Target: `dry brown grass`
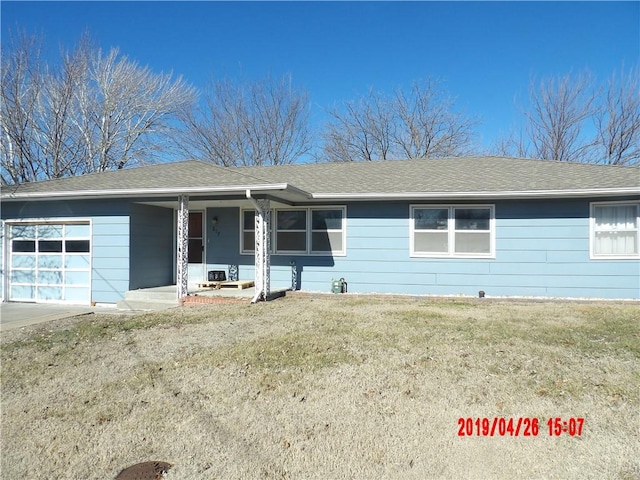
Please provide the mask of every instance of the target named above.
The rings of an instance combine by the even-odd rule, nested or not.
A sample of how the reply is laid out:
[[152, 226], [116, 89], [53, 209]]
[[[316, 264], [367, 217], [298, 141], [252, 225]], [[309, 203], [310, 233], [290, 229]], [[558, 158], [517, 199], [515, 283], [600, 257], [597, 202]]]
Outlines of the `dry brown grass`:
[[[2, 333], [1, 411], [1, 477], [8, 479], [109, 479], [129, 465], [148, 460], [163, 460], [174, 464], [167, 479], [299, 479], [558, 478], [639, 479], [640, 309], [637, 305], [509, 302], [378, 297], [293, 295], [267, 304], [192, 307], [136, 316], [95, 315]], [[535, 437], [458, 437], [458, 417], [539, 418], [541, 432]], [[582, 436], [549, 437], [545, 423], [551, 417], [585, 417]]]

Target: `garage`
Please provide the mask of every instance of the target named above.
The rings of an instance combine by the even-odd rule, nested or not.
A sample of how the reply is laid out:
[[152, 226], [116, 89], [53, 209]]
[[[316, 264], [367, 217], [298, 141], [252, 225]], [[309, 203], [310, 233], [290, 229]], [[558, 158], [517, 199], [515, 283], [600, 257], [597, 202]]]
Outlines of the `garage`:
[[8, 225], [9, 247], [8, 257], [9, 263], [9, 300], [16, 301], [50, 302], [55, 303], [91, 303], [91, 226], [89, 221], [79, 222], [16, 223]]

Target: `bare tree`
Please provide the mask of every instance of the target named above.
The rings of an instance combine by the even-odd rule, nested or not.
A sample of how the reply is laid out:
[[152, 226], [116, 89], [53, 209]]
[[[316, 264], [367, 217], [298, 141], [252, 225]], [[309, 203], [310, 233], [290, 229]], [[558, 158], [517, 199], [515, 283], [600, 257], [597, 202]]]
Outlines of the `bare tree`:
[[39, 136], [32, 120], [38, 110], [44, 82], [40, 62], [41, 43], [34, 38], [30, 38], [24, 35], [11, 39], [17, 47], [14, 55], [2, 55], [2, 72], [0, 114], [0, 125], [2, 129], [2, 142], [0, 142], [0, 152], [2, 159], [2, 183], [27, 182], [43, 176], [42, 166], [44, 155], [39, 149]]
[[522, 130], [517, 131], [510, 131], [506, 137], [498, 138], [489, 150], [489, 154], [493, 154], [506, 157], [513, 157], [528, 158], [533, 157], [529, 144], [525, 135]]
[[88, 66], [84, 53], [84, 47], [79, 47], [74, 53], [63, 53], [61, 64], [58, 69], [52, 69], [46, 68], [43, 73], [43, 88], [39, 97], [38, 107], [31, 119], [37, 133], [37, 149], [43, 153], [39, 163], [42, 169], [44, 178], [57, 178], [82, 173], [83, 167], [87, 160], [86, 153], [86, 148], [79, 139], [74, 123], [74, 119], [77, 113], [76, 93], [87, 76]]
[[549, 77], [536, 85], [532, 80], [530, 87], [530, 107], [525, 112], [525, 133], [511, 133], [496, 143], [493, 150], [502, 155], [526, 156], [552, 160], [625, 165], [636, 165], [640, 163], [640, 119], [639, 72], [637, 67], [625, 72], [623, 68], [618, 76], [615, 71], [605, 85], [599, 85], [589, 74], [565, 75], [557, 79]]
[[23, 35], [19, 41], [11, 43], [3, 51], [1, 98], [2, 106], [0, 121], [3, 139], [0, 149], [3, 183], [25, 182], [119, 168], [142, 162], [155, 160], [157, 156], [165, 154], [172, 124], [178, 109], [184, 109], [193, 103], [196, 92], [180, 78], [173, 80], [171, 75], [156, 74], [119, 54], [118, 49], [112, 49], [107, 55], [92, 47], [88, 37], [83, 37], [74, 52], [62, 52], [60, 64], [47, 65], [40, 58], [40, 38]]
[[90, 72], [95, 84], [96, 91], [93, 108], [88, 109], [92, 115], [92, 126], [97, 130], [96, 141], [92, 149], [94, 162], [91, 168], [94, 172], [116, 168], [120, 169], [133, 161], [144, 160], [154, 156], [164, 145], [165, 139], [170, 138], [170, 124], [167, 120], [173, 117], [179, 110], [191, 105], [194, 99], [194, 90], [180, 78], [173, 80], [171, 74], [154, 74], [147, 68], [120, 56], [117, 49], [113, 49], [104, 56], [100, 51], [93, 57]]
[[597, 130], [596, 147], [596, 162], [617, 165], [635, 165], [640, 164], [640, 72], [637, 66], [626, 73], [622, 67], [619, 76], [614, 72], [608, 82], [602, 103], [595, 117]]
[[531, 108], [525, 114], [528, 120], [527, 129], [532, 146], [534, 156], [543, 159], [565, 161], [577, 161], [583, 157], [591, 142], [585, 142], [580, 136], [585, 124], [595, 113], [594, 104], [596, 96], [593, 90], [591, 77], [586, 74], [573, 75], [569, 74], [557, 80], [552, 78], [541, 80], [538, 86], [532, 83], [530, 93]]
[[268, 76], [255, 82], [235, 82], [228, 78], [212, 81], [204, 93], [202, 104], [194, 109], [185, 109], [180, 117], [186, 126], [181, 141], [182, 150], [191, 157], [206, 160], [224, 166], [267, 165], [291, 164], [310, 152], [312, 144], [308, 126], [309, 105], [307, 93], [293, 88], [291, 77], [286, 75], [279, 79], [274, 79]]
[[438, 82], [433, 79], [427, 79], [421, 82], [415, 82], [407, 95], [401, 89], [395, 92], [395, 106], [400, 122], [400, 127], [396, 129], [395, 142], [400, 148], [403, 155], [410, 158], [419, 158], [453, 156], [459, 156], [467, 152], [471, 144], [474, 121], [455, 111], [455, 101], [440, 88]]
[[353, 161], [358, 160], [369, 161], [389, 158], [395, 133], [393, 106], [382, 94], [370, 89], [367, 96], [361, 97], [355, 101], [349, 101], [344, 104], [343, 111], [336, 108], [328, 111], [333, 120], [327, 124], [323, 133], [324, 141], [324, 154], [327, 161]]
[[467, 152], [471, 143], [475, 121], [454, 110], [454, 102], [440, 87], [439, 82], [433, 79], [413, 83], [408, 93], [399, 88], [391, 95], [386, 95], [371, 88], [366, 96], [362, 96], [355, 101], [346, 102], [342, 107], [329, 110], [331, 119], [325, 127], [322, 135], [324, 140], [323, 151], [325, 160], [334, 161], [383, 160], [397, 158], [423, 158], [461, 155]]

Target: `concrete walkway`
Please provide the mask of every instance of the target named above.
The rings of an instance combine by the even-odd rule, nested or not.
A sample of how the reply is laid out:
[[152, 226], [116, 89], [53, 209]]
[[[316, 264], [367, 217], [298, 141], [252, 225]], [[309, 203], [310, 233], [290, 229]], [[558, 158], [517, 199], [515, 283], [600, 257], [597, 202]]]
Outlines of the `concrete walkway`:
[[38, 324], [51, 321], [75, 316], [82, 315], [105, 310], [104, 308], [99, 308], [51, 304], [17, 303], [0, 303], [0, 331], [4, 331], [22, 327], [28, 325]]

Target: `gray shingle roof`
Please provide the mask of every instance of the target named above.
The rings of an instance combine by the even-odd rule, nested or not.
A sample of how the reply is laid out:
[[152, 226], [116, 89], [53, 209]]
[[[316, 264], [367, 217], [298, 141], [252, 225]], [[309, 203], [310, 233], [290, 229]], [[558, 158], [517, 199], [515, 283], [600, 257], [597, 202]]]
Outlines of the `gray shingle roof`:
[[234, 170], [247, 174], [254, 174], [271, 181], [286, 181], [306, 191], [312, 192], [315, 197], [344, 194], [349, 195], [384, 195], [433, 193], [456, 194], [460, 193], [499, 194], [507, 192], [561, 192], [609, 189], [630, 190], [640, 194], [640, 168], [571, 163], [497, 157], [464, 157], [462, 158], [418, 159], [398, 161], [360, 162], [320, 164], [303, 164], [263, 167], [241, 167]]
[[269, 182], [253, 177], [250, 172], [242, 172], [199, 161], [192, 160], [180, 162], [157, 164], [121, 170], [111, 171], [23, 184], [18, 186], [8, 186], [3, 188], [3, 195], [9, 192], [19, 193], [89, 191], [132, 190], [171, 189], [207, 187], [218, 187], [248, 185], [263, 185]]
[[122, 195], [138, 196], [153, 193], [175, 194], [182, 190], [194, 193], [218, 192], [287, 184], [304, 192], [298, 192], [301, 199], [306, 191], [315, 198], [368, 198], [375, 197], [422, 198], [430, 196], [455, 197], [523, 195], [575, 195], [601, 192], [640, 194], [640, 168], [596, 165], [494, 157], [465, 157], [461, 158], [423, 159], [369, 162], [299, 164], [278, 166], [225, 168], [199, 161], [176, 162], [46, 181], [3, 187], [1, 196], [4, 200], [51, 194], [58, 197], [91, 193], [95, 196]]

